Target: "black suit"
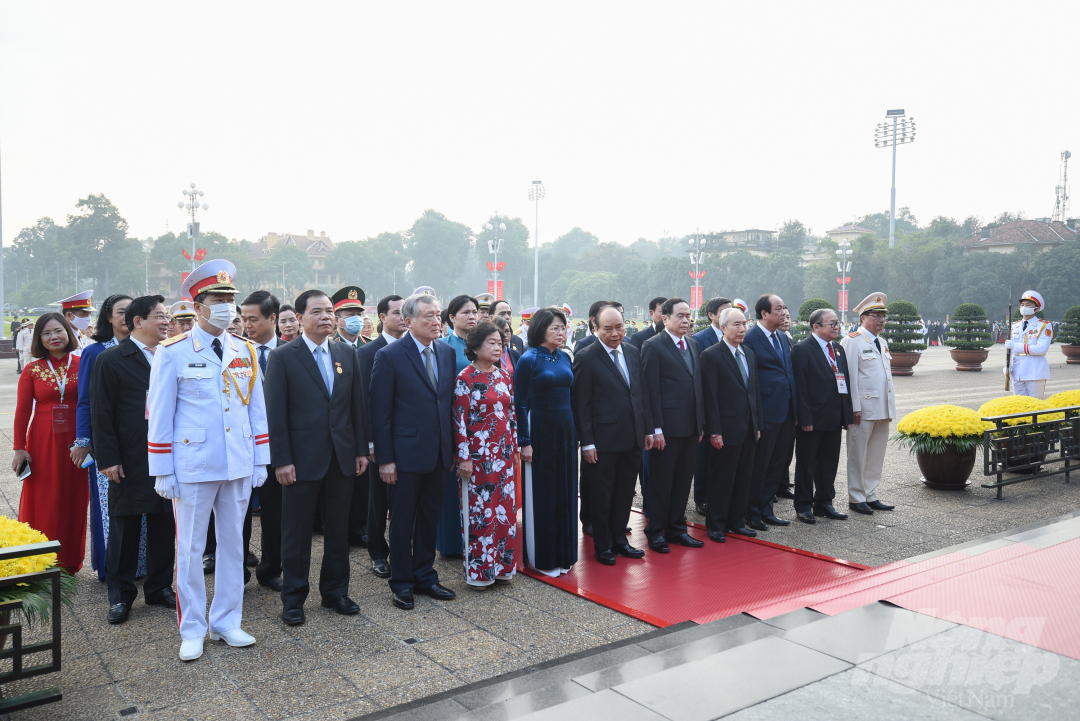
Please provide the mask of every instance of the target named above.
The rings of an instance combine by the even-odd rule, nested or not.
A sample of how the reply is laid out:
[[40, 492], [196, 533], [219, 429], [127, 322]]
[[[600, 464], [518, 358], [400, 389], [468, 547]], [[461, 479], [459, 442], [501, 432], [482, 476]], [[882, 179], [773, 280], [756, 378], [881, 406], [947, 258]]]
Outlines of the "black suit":
[[[792, 348], [792, 361], [797, 391], [797, 409], [795, 493], [795, 508], [799, 513], [811, 512], [814, 502], [831, 503], [835, 496], [834, 482], [839, 459], [843, 429], [852, 423], [853, 417], [850, 394], [839, 394], [836, 377], [827, 357], [816, 337], [812, 334]], [[836, 357], [837, 368], [847, 379], [848, 369], [846, 355], [839, 343], [831, 343]], [[803, 431], [801, 426], [814, 426], [812, 431]]]
[[[764, 418], [758, 384], [756, 354], [750, 349], [742, 346], [748, 379], [744, 382], [741, 370], [727, 342], [718, 342], [701, 354], [702, 377], [705, 417], [705, 439], [710, 440], [707, 491], [707, 527], [710, 532], [723, 532], [743, 527], [752, 484], [752, 474], [758, 433], [762, 427]], [[717, 449], [710, 444], [712, 435], [721, 435], [724, 447]]]
[[[358, 490], [361, 483], [366, 483], [367, 489], [366, 497], [367, 503], [365, 529], [369, 557], [373, 560], [386, 560], [389, 555], [389, 547], [386, 538], [386, 530], [388, 514], [387, 485], [381, 481], [378, 471], [378, 463], [377, 458], [363, 475], [358, 478]], [[370, 385], [372, 370], [376, 353], [389, 344], [381, 333], [377, 338], [361, 347], [357, 351], [362, 382], [366, 396], [370, 404]], [[350, 514], [350, 535], [355, 535], [359, 530], [357, 515], [360, 511], [354, 502], [354, 507]], [[370, 405], [368, 418], [370, 424]], [[368, 439], [372, 437], [369, 429]]]
[[525, 347], [523, 339], [515, 334], [511, 334], [510, 345], [512, 350], [517, 352], [518, 357], [524, 353]]
[[615, 545], [626, 545], [624, 530], [628, 521], [646, 436], [652, 434], [653, 429], [648, 396], [645, 392], [637, 349], [625, 342], [619, 346], [629, 377], [629, 385], [614, 362], [609, 347], [600, 342], [595, 342], [576, 353], [573, 364], [574, 378], [571, 390], [576, 423], [582, 448], [593, 445], [597, 452], [597, 463], [582, 463], [595, 468], [587, 501], [591, 509], [595, 550], [600, 551], [609, 550]]
[[283, 605], [286, 610], [302, 608], [307, 596], [313, 524], [321, 495], [324, 536], [324, 553], [319, 585], [323, 599], [331, 601], [348, 595], [349, 576], [348, 515], [355, 479], [356, 456], [368, 455], [366, 406], [358, 359], [352, 345], [328, 342], [332, 371], [332, 394], [328, 393], [323, 376], [303, 336], [269, 353], [265, 389], [272, 467], [294, 465], [296, 482], [282, 488], [282, 529]]
[[90, 388], [92, 430], [94, 441], [94, 453], [99, 469], [122, 465], [124, 476], [120, 482], [109, 482], [109, 535], [105, 560], [110, 605], [121, 603], [131, 606], [138, 594], [135, 580], [143, 514], [147, 521], [146, 578], [143, 585], [146, 601], [160, 600], [163, 591], [170, 589], [175, 555], [175, 531], [171, 504], [157, 495], [154, 489], [155, 480], [149, 473], [148, 457], [145, 447], [148, 431], [146, 413], [151, 367], [144, 353], [132, 339], [126, 338], [116, 346], [101, 353], [94, 363]]
[[640, 350], [642, 349], [643, 343], [653, 337], [657, 334], [657, 326], [662, 324], [654, 324], [650, 323], [646, 328], [633, 334], [630, 338], [630, 343]]
[[688, 335], [684, 339], [689, 358], [689, 365], [670, 334], [664, 329], [642, 345], [642, 365], [651, 414], [656, 427], [661, 429], [665, 442], [664, 450], [650, 450], [650, 478], [645, 493], [645, 512], [649, 521], [646, 532], [650, 539], [667, 534], [673, 537], [686, 533], [685, 511], [696, 463], [697, 447], [704, 423], [700, 366], [697, 344]]
[[[271, 464], [267, 469], [269, 479], [258, 489], [261, 508], [260, 523], [261, 530], [260, 549], [260, 560], [254, 571], [258, 581], [265, 584], [272, 578], [281, 577], [282, 485], [277, 482], [274, 468]], [[259, 374], [265, 390], [266, 372], [270, 354], [282, 342], [276, 337], [271, 340], [267, 351], [261, 351], [262, 345], [251, 341], [256, 350], [256, 358], [259, 365]], [[250, 521], [251, 509], [250, 504], [244, 532], [245, 549], [250, 538]]]

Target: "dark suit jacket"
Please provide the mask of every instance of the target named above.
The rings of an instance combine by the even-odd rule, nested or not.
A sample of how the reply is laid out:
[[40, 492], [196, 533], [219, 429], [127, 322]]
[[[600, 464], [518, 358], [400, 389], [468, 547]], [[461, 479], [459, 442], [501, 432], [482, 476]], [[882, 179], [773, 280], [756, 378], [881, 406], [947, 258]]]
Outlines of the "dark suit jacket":
[[332, 396], [328, 394], [319, 368], [303, 337], [298, 338], [278, 347], [268, 354], [264, 391], [270, 440], [271, 465], [275, 467], [294, 465], [297, 480], [319, 480], [326, 476], [332, 453], [336, 454], [341, 471], [347, 476], [355, 475], [355, 457], [368, 454], [367, 412], [357, 353], [348, 343], [329, 342], [331, 363], [335, 371]]
[[733, 355], [725, 343], [716, 343], [701, 354], [702, 378], [706, 423], [705, 436], [722, 435], [725, 444], [741, 445], [747, 437], [750, 430], [759, 431], [763, 428], [763, 414], [759, 389], [756, 354], [744, 345], [742, 349], [747, 362], [748, 382], [744, 387], [741, 372]]
[[790, 359], [792, 350], [786, 342], [786, 334], [782, 340], [781, 346], [789, 361], [786, 367], [762, 328], [756, 324], [747, 332], [743, 345], [744, 349], [748, 348], [754, 351], [757, 359], [759, 384], [765, 423], [781, 423], [787, 418], [790, 407], [797, 407], [798, 394]]
[[[826, 357], [814, 335], [810, 335], [792, 348], [792, 362], [798, 389], [797, 422], [799, 426], [813, 425], [815, 431], [834, 431], [851, 424], [853, 420], [852, 406], [850, 394], [839, 394], [834, 374]], [[833, 342], [838, 369], [848, 378], [848, 368], [846, 356], [840, 344]]]
[[662, 330], [642, 345], [641, 360], [646, 389], [649, 395], [649, 405], [655, 428], [661, 428], [664, 435], [673, 437], [696, 436], [701, 433], [704, 425], [704, 414], [702, 401], [701, 366], [697, 344], [689, 335], [684, 338], [693, 360], [693, 372], [688, 369], [680, 352], [669, 334]]
[[574, 346], [573, 351], [575, 357], [580, 351], [596, 342], [597, 338], [595, 335], [588, 335], [576, 342]]
[[719, 339], [711, 323], [708, 327], [692, 336], [697, 343], [699, 350], [702, 353], [709, 348], [719, 343]]
[[389, 344], [380, 332], [377, 338], [357, 348], [357, 354], [365, 397], [368, 403], [368, 412], [366, 416], [368, 423], [366, 430], [369, 443], [373, 441], [370, 423], [370, 396], [371, 378], [375, 355], [380, 350]]
[[396, 463], [398, 471], [413, 473], [428, 473], [434, 470], [441, 454], [443, 467], [448, 469], [454, 464], [452, 404], [456, 381], [456, 355], [454, 349], [442, 341], [434, 341], [438, 388], [432, 388], [422, 358], [411, 333], [406, 333], [401, 339], [379, 350], [375, 356], [371, 379], [371, 424], [374, 441], [374, 452], [379, 464]]
[[91, 421], [95, 456], [99, 470], [121, 464], [125, 476], [120, 483], [109, 482], [109, 517], [164, 512], [171, 512], [171, 504], [154, 491], [155, 479], [149, 475], [148, 455], [145, 449], [149, 423], [146, 414], [151, 367], [141, 349], [128, 337], [98, 355], [94, 364], [90, 388]]
[[648, 327], [633, 334], [630, 338], [630, 343], [640, 350], [641, 350], [643, 343], [657, 334], [657, 330], [654, 324], [650, 322]]
[[574, 378], [571, 390], [575, 418], [582, 447], [594, 444], [599, 452], [620, 452], [644, 448], [645, 436], [653, 434], [654, 426], [643, 382], [638, 350], [624, 341], [620, 347], [630, 380], [629, 387], [610, 356], [608, 346], [596, 341], [574, 355], [573, 368]]
[[510, 343], [512, 351], [516, 351], [519, 357], [525, 352], [525, 348], [523, 339], [515, 334], [512, 333]]

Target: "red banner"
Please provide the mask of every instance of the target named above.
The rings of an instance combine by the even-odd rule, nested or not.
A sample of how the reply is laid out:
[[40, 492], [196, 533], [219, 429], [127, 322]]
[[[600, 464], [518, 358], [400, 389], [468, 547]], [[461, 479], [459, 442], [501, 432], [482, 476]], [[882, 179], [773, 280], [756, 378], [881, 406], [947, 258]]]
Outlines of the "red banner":
[[[181, 286], [182, 286], [187, 277], [190, 275], [190, 271], [183, 271], [180, 273], [181, 279]], [[181, 293], [181, 298], [187, 300], [192, 300], [182, 294]]]
[[487, 280], [487, 292], [491, 294], [495, 295], [496, 300], [504, 300], [504, 281], [499, 280], [497, 290], [495, 288], [495, 282], [492, 280]]
[[839, 293], [839, 310], [844, 311], [848, 311], [848, 290], [840, 290]]
[[702, 302], [703, 288], [695, 286], [691, 287], [691, 299], [690, 304], [691, 310], [696, 310], [701, 306]]

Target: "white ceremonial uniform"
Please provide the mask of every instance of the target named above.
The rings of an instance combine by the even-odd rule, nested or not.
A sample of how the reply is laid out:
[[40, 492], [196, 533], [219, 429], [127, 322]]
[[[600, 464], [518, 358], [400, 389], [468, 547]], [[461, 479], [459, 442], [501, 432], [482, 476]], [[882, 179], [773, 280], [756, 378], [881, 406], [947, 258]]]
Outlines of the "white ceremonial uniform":
[[176, 475], [180, 491], [173, 501], [177, 543], [177, 614], [181, 638], [187, 640], [204, 638], [207, 631], [205, 579], [202, 564], [210, 511], [215, 513], [217, 544], [214, 598], [209, 613], [209, 630], [218, 633], [240, 628], [244, 588], [242, 528], [250, 496], [254, 466], [270, 464], [267, 423], [262, 383], [249, 383], [258, 370], [257, 357], [246, 341], [224, 332], [219, 336], [224, 356], [219, 360], [212, 346], [215, 337], [196, 325], [191, 331], [163, 342], [154, 356], [148, 398], [149, 436], [149, 471], [152, 476]]
[[20, 330], [17, 337], [16, 348], [18, 350], [22, 367], [25, 368], [28, 364], [34, 360], [30, 354], [33, 337], [33, 332], [31, 328], [25, 328]]
[[1049, 322], [1033, 316], [1012, 324], [1010, 337], [1012, 344], [1010, 373], [1014, 395], [1023, 395], [1043, 399], [1045, 392], [1045, 385], [1049, 377], [1049, 364], [1046, 354], [1050, 348], [1053, 335], [1052, 327]]
[[848, 380], [853, 412], [861, 413], [861, 423], [850, 425], [847, 431], [847, 475], [850, 504], [877, 500], [876, 489], [881, 479], [889, 434], [890, 422], [896, 415], [891, 368], [891, 357], [885, 337], [877, 337], [881, 350], [875, 347], [873, 334], [861, 327], [840, 341], [848, 359]]

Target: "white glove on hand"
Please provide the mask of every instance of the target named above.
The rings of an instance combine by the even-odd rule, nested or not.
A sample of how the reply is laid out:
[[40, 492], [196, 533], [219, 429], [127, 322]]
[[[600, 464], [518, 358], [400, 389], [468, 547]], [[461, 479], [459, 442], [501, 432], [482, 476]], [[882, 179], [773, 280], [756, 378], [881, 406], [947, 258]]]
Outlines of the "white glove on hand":
[[1011, 339], [1007, 339], [1004, 344], [1006, 349], [1010, 349], [1010, 351], [1013, 347], [1013, 340]]
[[267, 466], [255, 466], [252, 478], [252, 488], [257, 488], [263, 486], [268, 477]]
[[167, 499], [179, 498], [180, 494], [180, 489], [174, 473], [169, 475], [156, 477], [154, 490], [161, 497]]

